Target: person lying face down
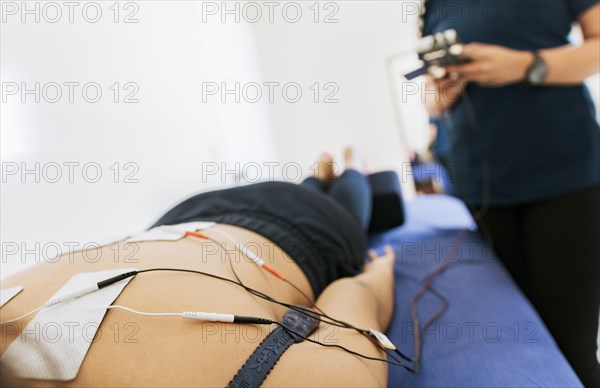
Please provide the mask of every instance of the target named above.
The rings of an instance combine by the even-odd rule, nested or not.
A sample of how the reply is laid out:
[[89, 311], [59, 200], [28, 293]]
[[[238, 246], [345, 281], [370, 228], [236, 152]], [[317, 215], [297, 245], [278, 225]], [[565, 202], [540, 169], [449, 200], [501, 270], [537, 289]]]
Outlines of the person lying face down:
[[[371, 250], [366, 265], [364, 259], [367, 252], [366, 232], [371, 212], [371, 192], [365, 177], [360, 171], [363, 165], [352, 148], [345, 151], [346, 169], [340, 176], [334, 175], [332, 158], [323, 156], [314, 175], [300, 185], [278, 182], [269, 182], [201, 194], [188, 199], [167, 212], [153, 227], [203, 221], [214, 222], [214, 227], [190, 233], [177, 241], [120, 242], [84, 252], [71, 253], [69, 259], [34, 266], [4, 281], [3, 288], [20, 285], [25, 290], [1, 308], [3, 320], [19, 316], [43, 304], [75, 274], [121, 268], [136, 268], [138, 272], [113, 303], [140, 312], [207, 311], [237, 316], [235, 323], [182, 320], [172, 316], [142, 316], [117, 308], [108, 309], [75, 379], [68, 381], [22, 380], [23, 385], [58, 386], [240, 386], [244, 384], [271, 386], [387, 386], [387, 363], [362, 357], [385, 359], [386, 354], [374, 339], [355, 329], [385, 331], [390, 323], [393, 306], [394, 252], [387, 246], [381, 256]], [[1, 350], [3, 354], [30, 320], [32, 316], [16, 321], [19, 330], [8, 331]], [[274, 324], [238, 324], [239, 317], [255, 317], [278, 323], [283, 321], [292, 332]], [[337, 347], [324, 347], [317, 343], [344, 347], [361, 355], [352, 354]], [[179, 271], [143, 271], [157, 268], [171, 268]], [[336, 322], [348, 322], [355, 328], [339, 327]], [[86, 258], [99, 257], [93, 262]]]

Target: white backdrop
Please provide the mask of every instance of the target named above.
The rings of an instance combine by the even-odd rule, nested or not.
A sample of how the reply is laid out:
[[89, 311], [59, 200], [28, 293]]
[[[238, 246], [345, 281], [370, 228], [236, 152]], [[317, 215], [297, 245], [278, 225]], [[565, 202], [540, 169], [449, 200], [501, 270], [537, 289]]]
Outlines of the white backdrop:
[[[235, 178], [233, 173], [224, 178], [219, 173], [203, 174], [204, 162], [277, 160], [266, 104], [224, 106], [217, 101], [202, 101], [202, 83], [230, 79], [258, 81], [261, 77], [252, 26], [244, 24], [201, 24], [201, 7], [194, 2], [135, 2], [137, 9], [120, 7], [119, 23], [114, 23], [113, 2], [99, 2], [103, 17], [96, 23], [87, 22], [76, 8], [74, 14], [74, 23], [70, 23], [63, 7], [63, 19], [55, 23], [45, 22], [42, 14], [38, 23], [29, 14], [24, 24], [19, 14], [6, 17], [1, 26], [1, 76], [4, 100], [0, 109], [2, 174], [1, 205], [2, 278], [30, 263], [51, 258], [59, 249], [65, 252], [74, 245], [79, 247], [145, 228], [171, 205], [193, 193], [222, 185]], [[90, 86], [83, 95], [83, 85], [98, 84], [103, 96], [94, 104], [83, 99], [95, 100], [98, 87]], [[35, 94], [22, 94], [23, 89], [35, 89], [35, 82], [40, 82], [38, 103]], [[134, 11], [138, 23], [123, 23], [123, 18]], [[68, 95], [70, 81], [75, 83], [72, 104]], [[55, 102], [57, 88], [54, 83], [60, 86], [62, 98]], [[137, 102], [124, 103], [126, 96]], [[20, 89], [12, 95], [14, 83]]]
[[[308, 1], [303, 9], [306, 16], [297, 23], [257, 24], [257, 39], [265, 78], [284, 82], [293, 80], [304, 86], [303, 90], [307, 96], [301, 103], [273, 105], [271, 110], [279, 148], [285, 160], [300, 160], [308, 163], [323, 149], [331, 150], [339, 159], [343, 147], [348, 144], [358, 145], [363, 152], [371, 170], [392, 169], [402, 173], [407, 166], [407, 142], [401, 131], [405, 125], [418, 137], [420, 132], [427, 127], [427, 118], [414, 116], [414, 111], [407, 115], [408, 121], [397, 123], [391, 95], [393, 86], [386, 70], [386, 60], [389, 56], [413, 48], [416, 41], [416, 17], [412, 16], [403, 1], [343, 1], [330, 3], [321, 3], [318, 14]], [[412, 180], [407, 176], [403, 188], [407, 197], [414, 195]], [[315, 91], [308, 86], [318, 84], [319, 103], [314, 103]], [[326, 102], [328, 96], [335, 101]], [[400, 81], [400, 72], [395, 78]]]
[[[401, 169], [406, 153], [394, 119], [384, 62], [387, 55], [404, 48], [407, 25], [397, 2], [346, 1], [331, 3], [280, 2], [269, 16], [268, 2], [257, 2], [262, 18], [244, 2], [141, 1], [129, 2], [76, 2], [72, 9], [60, 2], [3, 2], [0, 29], [0, 76], [3, 88], [0, 121], [2, 172], [0, 238], [2, 245], [1, 277], [70, 249], [84, 247], [145, 228], [170, 206], [193, 193], [227, 185], [277, 177], [297, 182], [323, 149], [339, 153], [345, 144], [359, 144], [372, 167]], [[281, 90], [288, 84], [298, 85], [303, 99], [294, 103], [294, 89]], [[337, 103], [323, 103], [332, 90], [330, 83], [335, 83]], [[271, 102], [264, 82], [275, 87]], [[412, 190], [411, 182], [406, 183], [407, 194]], [[262, 98], [256, 101], [257, 84]]]

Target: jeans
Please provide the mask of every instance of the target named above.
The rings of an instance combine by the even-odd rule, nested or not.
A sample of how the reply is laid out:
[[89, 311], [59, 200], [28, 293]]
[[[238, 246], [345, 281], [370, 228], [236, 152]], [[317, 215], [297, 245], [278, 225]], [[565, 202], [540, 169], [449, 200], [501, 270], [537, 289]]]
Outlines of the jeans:
[[326, 193], [340, 204], [356, 218], [364, 231], [367, 232], [370, 223], [372, 206], [372, 196], [371, 189], [366, 177], [362, 174], [355, 170], [347, 170], [341, 175], [328, 184], [320, 180], [313, 177], [307, 178], [301, 185], [312, 188]]

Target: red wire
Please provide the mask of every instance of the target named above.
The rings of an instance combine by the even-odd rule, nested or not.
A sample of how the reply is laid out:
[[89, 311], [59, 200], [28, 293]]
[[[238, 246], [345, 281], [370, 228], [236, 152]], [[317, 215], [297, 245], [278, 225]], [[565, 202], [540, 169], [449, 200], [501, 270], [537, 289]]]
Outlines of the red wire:
[[[263, 263], [265, 264], [259, 266], [263, 268], [263, 269], [272, 274], [281, 280], [286, 281], [286, 277], [267, 263]], [[203, 234], [197, 232], [191, 231], [186, 231], [184, 236], [191, 236], [203, 239], [212, 240], [207, 236]]]
[[209, 239], [209, 237], [208, 237], [203, 234], [197, 232], [191, 231], [186, 231], [185, 234], [185, 236], [191, 236], [203, 239]]
[[[437, 277], [443, 273], [452, 263], [449, 259], [451, 255], [448, 253], [444, 258], [443, 262], [432, 272], [426, 276], [421, 287], [415, 295], [411, 303], [411, 315], [413, 323], [413, 332], [415, 344], [415, 356], [413, 361], [415, 365], [415, 369], [419, 371], [419, 364], [421, 355], [422, 341], [421, 337], [423, 332], [436, 320], [445, 312], [448, 306], [448, 301], [440, 295], [437, 297], [441, 297], [444, 305], [429, 319], [425, 322], [422, 329], [419, 328], [419, 321], [417, 311], [417, 305], [422, 296], [428, 291], [430, 290], [431, 286]], [[463, 230], [457, 239], [452, 254], [456, 253], [464, 241], [468, 232], [467, 230]]]

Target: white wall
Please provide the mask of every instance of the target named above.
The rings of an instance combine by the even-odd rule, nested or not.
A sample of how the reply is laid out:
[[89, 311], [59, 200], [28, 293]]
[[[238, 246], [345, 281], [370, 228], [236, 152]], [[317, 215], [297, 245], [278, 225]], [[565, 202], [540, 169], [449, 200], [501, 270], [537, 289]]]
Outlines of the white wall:
[[[21, 23], [21, 13], [11, 16], [3, 12], [6, 19], [0, 26], [0, 74], [5, 93], [11, 84], [26, 82], [28, 88], [53, 82], [99, 83], [103, 94], [98, 103], [88, 103], [82, 97], [80, 86], [76, 91], [73, 104], [68, 102], [67, 87], [62, 86], [63, 98], [54, 104], [43, 99], [55, 99], [55, 90], [47, 89], [38, 104], [30, 94], [23, 103], [20, 94], [6, 96], [0, 109], [2, 174], [1, 203], [2, 278], [27, 265], [49, 258], [60, 249], [65, 253], [74, 242], [78, 247], [142, 229], [179, 200], [201, 190], [224, 185], [221, 174], [203, 175], [203, 162], [278, 160], [266, 105], [222, 104], [217, 98], [202, 103], [202, 83], [217, 80], [261, 80], [252, 27], [242, 24], [201, 24], [201, 5], [194, 2], [137, 2], [137, 23], [122, 23], [124, 17], [136, 9], [121, 9], [118, 24], [113, 19], [112, 2], [100, 2], [103, 14], [97, 23], [86, 22], [78, 8], [74, 14], [74, 23], [69, 23], [67, 9], [63, 8], [63, 18], [55, 23], [47, 23], [42, 13], [38, 24], [31, 14]], [[133, 82], [138, 86], [137, 103], [114, 103], [110, 85]], [[32, 174], [22, 175], [22, 168], [35, 169], [39, 161], [39, 178]], [[69, 162], [79, 163], [69, 183]], [[96, 183], [88, 182], [96, 179], [94, 166], [99, 167], [103, 177]], [[81, 168], [87, 163], [94, 163], [85, 175]], [[134, 89], [122, 90], [119, 100]], [[55, 183], [57, 171], [63, 176]], [[15, 166], [19, 171], [10, 173]]]
[[[102, 15], [97, 23], [86, 22], [80, 6], [74, 10], [74, 23], [69, 22], [68, 8], [62, 5], [62, 17], [55, 24], [47, 21], [57, 16], [53, 8], [42, 9], [47, 3], [29, 2], [30, 9], [39, 3], [39, 23], [19, 10], [2, 9], [6, 19], [0, 25], [0, 71], [5, 99], [0, 108], [2, 175], [0, 237], [2, 244], [2, 279], [27, 265], [50, 258], [56, 253], [117, 237], [145, 227], [176, 202], [196, 192], [234, 183], [236, 175], [256, 175], [256, 169], [244, 170], [244, 166], [261, 166], [260, 179], [280, 177], [295, 182], [311, 172], [307, 169], [323, 150], [334, 151], [340, 158], [343, 145], [358, 144], [372, 170], [395, 169], [401, 172], [407, 157], [393, 107], [390, 82], [385, 65], [386, 58], [413, 45], [415, 23], [403, 23], [401, 2], [373, 1], [319, 2], [316, 23], [314, 2], [294, 2], [302, 8], [301, 20], [293, 24], [294, 8], [283, 14], [284, 1], [274, 11], [271, 23], [265, 3], [259, 2], [263, 18], [257, 23], [249, 22], [235, 14], [236, 3], [242, 13], [245, 2], [226, 2], [233, 15], [223, 11], [222, 2], [169, 2], [137, 1], [132, 7], [119, 2], [118, 22], [114, 22], [114, 2], [100, 2]], [[41, 88], [54, 82], [60, 85], [63, 96], [56, 104], [44, 101], [55, 97], [51, 86], [36, 104], [34, 95], [10, 94], [10, 86], [33, 88], [38, 81]], [[231, 89], [238, 83], [242, 91], [239, 102], [230, 94], [203, 95], [203, 85], [213, 82]], [[82, 97], [81, 85], [92, 82], [99, 84], [103, 94], [97, 103], [88, 103]], [[281, 87], [290, 82], [298, 83], [303, 94], [299, 103], [286, 103]], [[325, 104], [322, 99], [334, 89], [324, 87], [328, 81], [338, 86], [337, 103]], [[78, 82], [73, 104], [68, 101], [66, 82]], [[264, 82], [279, 82], [271, 103]], [[136, 86], [136, 104], [121, 101]], [[258, 102], [251, 101], [254, 91], [252, 84], [261, 87], [262, 97]], [[115, 103], [111, 84], [120, 83], [119, 102]], [[320, 83], [319, 101], [314, 103], [313, 83]], [[407, 197], [413, 194], [412, 183], [407, 180], [405, 186]], [[69, 162], [78, 163], [69, 182]], [[103, 177], [94, 184], [96, 167], [100, 168]], [[39, 178], [33, 173], [23, 175], [23, 168], [38, 170]], [[217, 174], [207, 175], [205, 168], [217, 167]], [[129, 14], [137, 23], [122, 23]], [[96, 17], [93, 7], [85, 16]], [[126, 82], [135, 84], [124, 91]], [[62, 176], [56, 181], [57, 167]], [[90, 164], [86, 174], [82, 166]]]
[[[416, 21], [403, 22], [403, 2], [381, 1], [337, 1], [332, 3], [321, 2], [317, 21], [313, 2], [299, 2], [302, 6], [303, 17], [296, 23], [280, 20], [274, 23], [261, 22], [255, 24], [264, 79], [283, 83], [296, 82], [302, 87], [303, 97], [299, 103], [288, 103], [280, 101], [270, 105], [279, 148], [283, 159], [308, 165], [324, 150], [334, 151], [341, 158], [341, 149], [348, 144], [354, 144], [359, 146], [368, 162], [371, 170], [392, 169], [402, 172], [403, 163], [407, 161], [405, 143], [395, 117], [391, 93], [392, 84], [386, 71], [386, 58], [413, 45], [416, 38]], [[333, 87], [324, 90], [324, 85], [330, 82], [340, 87], [335, 96], [337, 103], [323, 103], [324, 96], [334, 91]], [[314, 91], [308, 88], [317, 82], [321, 85], [319, 102], [314, 102]], [[407, 197], [414, 193], [412, 182], [407, 179], [404, 187]], [[333, 18], [332, 23], [324, 23], [326, 16]]]

